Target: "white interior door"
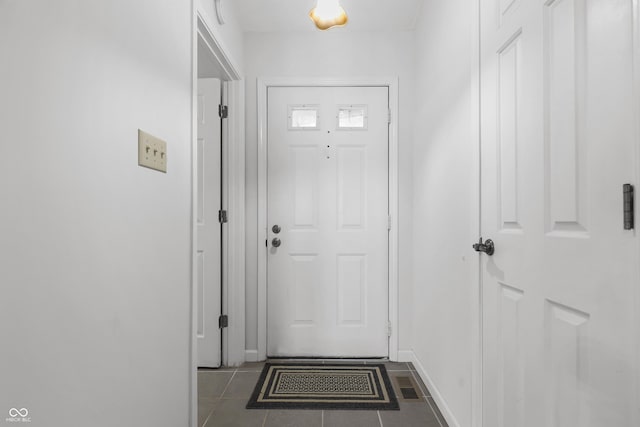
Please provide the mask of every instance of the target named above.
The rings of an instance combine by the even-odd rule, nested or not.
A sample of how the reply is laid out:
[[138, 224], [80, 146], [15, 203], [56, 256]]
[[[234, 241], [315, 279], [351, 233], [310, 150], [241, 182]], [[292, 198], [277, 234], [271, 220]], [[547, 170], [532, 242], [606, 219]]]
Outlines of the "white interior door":
[[388, 354], [388, 87], [279, 87], [268, 89], [268, 285], [267, 355], [275, 356], [380, 357]]
[[635, 182], [636, 107], [634, 98], [632, 0], [489, 0], [481, 9], [481, 73], [482, 235], [495, 241], [495, 255], [482, 255], [483, 311], [483, 419], [485, 427], [552, 426], [573, 427], [636, 426], [638, 402], [634, 385], [638, 375], [635, 357], [634, 290], [638, 285], [638, 256], [635, 232], [623, 230], [622, 185]]
[[218, 218], [221, 202], [221, 121], [217, 111], [221, 100], [221, 82], [217, 78], [198, 79], [198, 99], [197, 178], [197, 300], [197, 346], [199, 367], [219, 367], [221, 363], [221, 333], [218, 322], [221, 311], [221, 228]]

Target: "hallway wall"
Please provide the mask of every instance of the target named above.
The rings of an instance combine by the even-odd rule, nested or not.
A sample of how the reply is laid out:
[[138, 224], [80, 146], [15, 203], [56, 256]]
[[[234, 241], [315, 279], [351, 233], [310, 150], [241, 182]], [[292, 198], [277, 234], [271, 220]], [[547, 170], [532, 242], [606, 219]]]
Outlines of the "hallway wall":
[[[186, 426], [189, 417], [190, 335], [191, 75], [191, 4], [189, 0], [35, 1], [7, 0], [0, 2], [0, 173], [0, 413], [3, 420], [11, 407], [28, 409], [34, 427]], [[137, 166], [137, 135], [138, 127], [168, 142], [168, 174]]]
[[247, 249], [246, 266], [246, 347], [249, 351], [257, 349], [257, 168], [257, 124], [256, 77], [329, 77], [344, 78], [368, 76], [399, 76], [400, 117], [399, 122], [399, 150], [400, 166], [399, 187], [400, 259], [399, 272], [400, 314], [399, 337], [401, 350], [410, 348], [411, 334], [411, 312], [407, 308], [412, 302], [410, 255], [412, 248], [412, 226], [411, 222], [412, 180], [411, 170], [414, 74], [413, 69], [413, 32], [366, 33], [350, 32], [344, 29], [333, 29], [326, 32], [313, 31], [302, 33], [245, 33], [246, 111], [246, 245]]
[[439, 393], [441, 410], [455, 415], [455, 420], [449, 419], [450, 425], [471, 426], [471, 365], [473, 356], [472, 339], [472, 304], [473, 286], [477, 280], [478, 256], [470, 247], [478, 235], [474, 226], [479, 210], [474, 204], [473, 186], [479, 185], [472, 175], [474, 170], [473, 155], [477, 145], [477, 132], [472, 127], [473, 96], [471, 92], [472, 62], [472, 4], [466, 0], [453, 0], [444, 2], [426, 1], [416, 27], [415, 55], [416, 81], [416, 117], [414, 130], [413, 167], [413, 294], [413, 333], [411, 341], [417, 362], [428, 376], [434, 393]]

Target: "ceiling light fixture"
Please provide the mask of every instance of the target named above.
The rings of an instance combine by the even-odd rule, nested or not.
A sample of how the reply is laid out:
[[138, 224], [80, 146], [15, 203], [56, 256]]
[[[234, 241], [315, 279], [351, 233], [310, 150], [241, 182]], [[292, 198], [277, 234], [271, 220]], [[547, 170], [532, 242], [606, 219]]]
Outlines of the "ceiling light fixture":
[[317, 6], [309, 13], [310, 18], [312, 19], [318, 29], [322, 30], [326, 30], [335, 26], [343, 26], [347, 23], [348, 19], [346, 12], [339, 4], [339, 0], [318, 0]]

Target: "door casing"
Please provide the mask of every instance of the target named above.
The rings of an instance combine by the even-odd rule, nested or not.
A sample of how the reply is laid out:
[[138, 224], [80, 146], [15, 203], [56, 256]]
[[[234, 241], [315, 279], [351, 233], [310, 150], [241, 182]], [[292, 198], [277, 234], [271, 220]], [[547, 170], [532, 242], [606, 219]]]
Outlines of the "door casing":
[[264, 243], [267, 239], [267, 91], [269, 87], [330, 87], [368, 86], [387, 87], [389, 91], [390, 122], [389, 127], [389, 213], [391, 220], [389, 235], [389, 318], [391, 329], [389, 340], [389, 359], [397, 362], [399, 345], [398, 323], [398, 238], [399, 230], [398, 215], [399, 211], [398, 200], [398, 176], [399, 172], [398, 155], [398, 119], [399, 105], [397, 77], [348, 78], [341, 79], [328, 78], [257, 78], [258, 131], [258, 237], [257, 241], [258, 255], [258, 343], [257, 354], [247, 354], [246, 361], [266, 360], [267, 351], [267, 253]]
[[[473, 138], [470, 145], [471, 167], [473, 168], [470, 172], [470, 189], [472, 211], [469, 216], [471, 235], [470, 242], [475, 242], [480, 235], [481, 205], [480, 193], [481, 185], [480, 152], [481, 135], [480, 118], [480, 48], [481, 44], [480, 35], [480, 17], [481, 0], [475, 0], [470, 3], [471, 13], [471, 59], [470, 82], [471, 104], [471, 115], [470, 119]], [[482, 369], [483, 363], [482, 356], [483, 352], [482, 327], [482, 271], [481, 260], [478, 255], [471, 270], [470, 279], [470, 287], [471, 343], [471, 427], [482, 427], [483, 413], [482, 389], [483, 383]]]
[[[633, 73], [634, 87], [634, 99], [635, 109], [634, 114], [636, 118], [640, 117], [640, 0], [633, 0], [633, 48], [634, 56], [633, 61], [634, 69]], [[634, 296], [634, 314], [632, 336], [636, 337], [640, 336], [640, 286], [636, 286]], [[635, 383], [635, 397], [640, 398], [640, 339], [636, 339], [635, 346], [635, 365], [633, 370], [636, 374]], [[636, 120], [635, 134], [636, 152], [636, 171], [635, 182], [640, 182], [640, 120]], [[633, 414], [634, 418], [632, 420], [636, 426], [640, 423], [640, 405], [637, 405]], [[638, 216], [640, 214], [640, 203], [636, 202], [634, 216], [638, 225]], [[636, 266], [637, 270], [640, 270], [640, 258]], [[638, 235], [638, 226], [637, 224], [634, 234]], [[639, 249], [640, 247], [640, 239], [636, 239]]]
[[192, 1], [192, 66], [191, 89], [192, 105], [191, 160], [191, 279], [189, 284], [191, 297], [191, 312], [189, 359], [190, 388], [189, 392], [190, 412], [189, 426], [198, 427], [197, 409], [198, 405], [197, 382], [197, 287], [196, 280], [197, 258], [197, 224], [196, 213], [197, 189], [195, 185], [197, 181], [196, 157], [197, 149], [197, 107], [198, 53], [200, 45], [206, 58], [217, 70], [217, 74], [209, 77], [216, 77], [223, 81], [223, 102], [229, 106], [229, 118], [223, 121], [222, 132], [222, 142], [224, 149], [222, 160], [224, 167], [223, 184], [223, 208], [234, 214], [223, 233], [223, 250], [222, 309], [233, 321], [222, 331], [222, 364], [230, 366], [238, 366], [244, 362], [245, 334], [245, 298], [244, 287], [230, 287], [228, 283], [244, 283], [245, 269], [245, 220], [244, 193], [245, 183], [244, 104], [245, 103], [243, 74], [236, 64], [229, 56], [220, 42], [221, 38], [217, 30], [209, 26], [198, 10], [196, 4]]

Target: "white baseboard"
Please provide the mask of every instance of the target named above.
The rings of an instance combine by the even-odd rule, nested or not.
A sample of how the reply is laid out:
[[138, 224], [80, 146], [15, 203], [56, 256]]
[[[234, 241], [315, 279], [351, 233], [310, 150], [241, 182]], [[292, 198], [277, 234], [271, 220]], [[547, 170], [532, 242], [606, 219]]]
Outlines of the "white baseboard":
[[[418, 374], [424, 382], [437, 406], [450, 427], [460, 427], [459, 423], [446, 402], [428, 374], [421, 362], [417, 358], [413, 351], [400, 351], [398, 357], [400, 361], [412, 362]], [[408, 358], [410, 360], [404, 360], [404, 358]]]
[[409, 350], [399, 350], [398, 353], [398, 358], [397, 362], [402, 362], [400, 363], [407, 362], [413, 362], [415, 357], [413, 351]]
[[257, 362], [258, 360], [258, 351], [256, 350], [245, 350], [245, 361], [248, 362]]

